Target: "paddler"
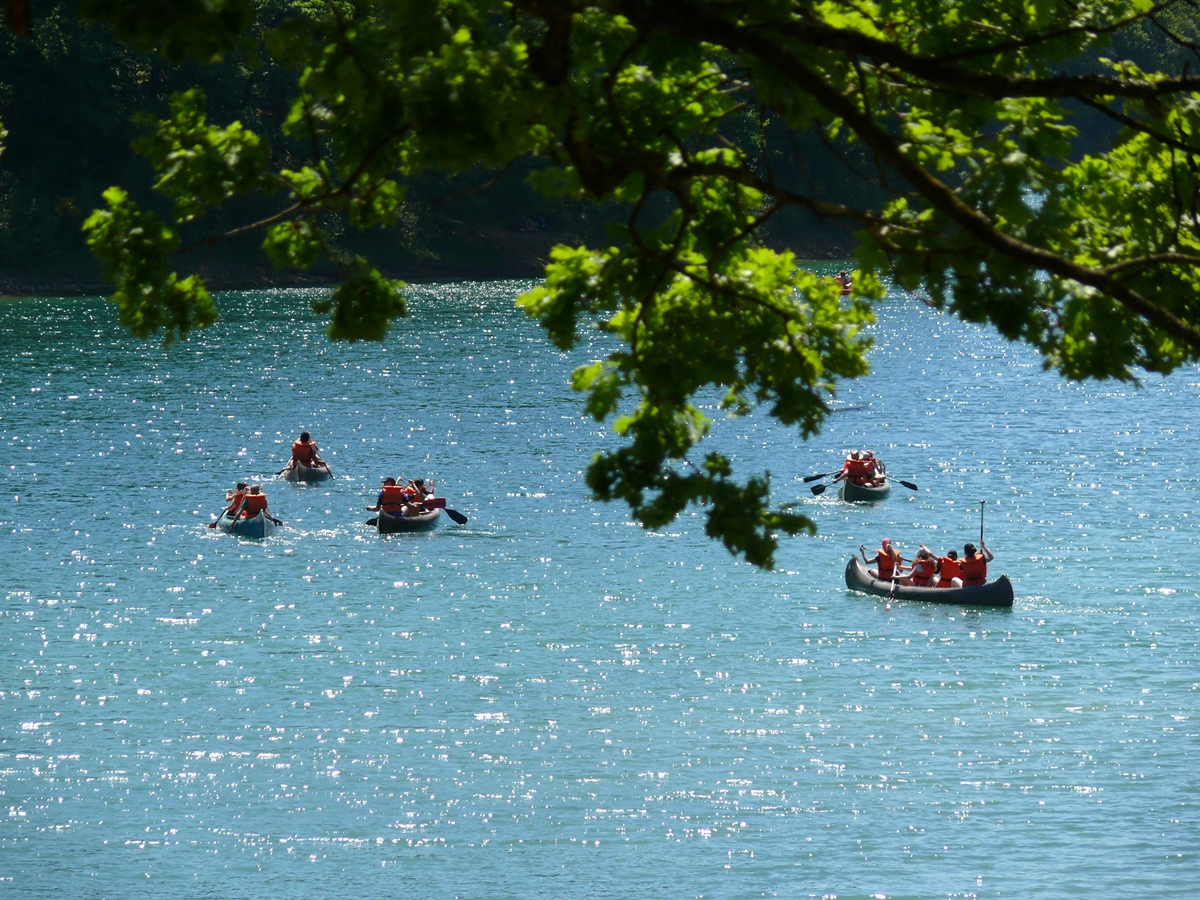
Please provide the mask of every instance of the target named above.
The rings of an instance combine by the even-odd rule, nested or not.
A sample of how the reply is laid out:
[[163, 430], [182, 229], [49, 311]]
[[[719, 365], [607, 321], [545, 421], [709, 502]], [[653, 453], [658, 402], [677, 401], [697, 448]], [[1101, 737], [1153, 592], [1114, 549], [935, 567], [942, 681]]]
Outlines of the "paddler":
[[891, 580], [899, 576], [903, 570], [903, 559], [899, 553], [892, 544], [889, 538], [884, 537], [881, 542], [881, 547], [876, 553], [874, 560], [867, 558], [865, 551], [865, 545], [859, 545], [865, 563], [875, 562], [877, 568], [867, 570], [872, 577], [882, 580]]
[[856, 449], [849, 454], [843, 466], [841, 478], [859, 486], [883, 484], [884, 478], [879, 475], [880, 463], [870, 451], [860, 451]]
[[325, 461], [319, 456], [319, 448], [312, 440], [309, 432], [303, 431], [298, 440], [292, 444], [292, 464], [301, 463], [308, 467], [312, 467], [316, 465], [326, 465]]
[[396, 479], [392, 477], [385, 477], [375, 505], [366, 507], [369, 511], [382, 511], [392, 516], [400, 516], [404, 514], [407, 499], [404, 488], [399, 486]]
[[936, 573], [936, 559], [930, 550], [922, 543], [910, 568], [909, 576], [898, 580], [900, 584], [924, 587], [931, 586], [932, 580]]
[[425, 511], [422, 504], [425, 494], [422, 479], [416, 480], [408, 480], [402, 489], [403, 500], [405, 504], [402, 512], [406, 515], [416, 515]]
[[964, 556], [961, 562], [963, 586], [980, 586], [985, 584], [987, 579], [987, 563], [993, 560], [994, 556], [988, 549], [981, 538], [982, 552], [977, 552], [974, 543], [967, 543], [964, 547]]
[[238, 482], [234, 490], [227, 490], [226, 496], [227, 506], [225, 511], [228, 516], [233, 518], [240, 509], [248, 489], [247, 483], [243, 482]]
[[269, 512], [267, 497], [260, 485], [256, 484], [250, 487], [241, 504], [241, 514], [243, 518], [252, 518], [261, 512], [269, 519], [279, 525], [279, 521]]
[[937, 558], [939, 579], [935, 586], [946, 588], [963, 586], [963, 569], [956, 550], [952, 549], [944, 556]]

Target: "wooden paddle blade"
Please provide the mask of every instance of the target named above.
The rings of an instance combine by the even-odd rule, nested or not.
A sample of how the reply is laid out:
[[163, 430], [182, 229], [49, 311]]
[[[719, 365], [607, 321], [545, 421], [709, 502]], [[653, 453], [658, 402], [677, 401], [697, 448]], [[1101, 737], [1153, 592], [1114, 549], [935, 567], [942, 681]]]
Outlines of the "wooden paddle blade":
[[364, 524], [371, 527], [377, 526], [378, 522], [378, 517], [374, 517], [370, 519]]
[[907, 481], [902, 480], [898, 480], [898, 483], [907, 488], [914, 491], [919, 491], [919, 487], [914, 483]]
[[446, 508], [446, 513], [456, 524], [463, 525], [468, 521], [467, 517], [456, 510]]
[[814, 496], [818, 496], [826, 490], [828, 486], [823, 484], [819, 484], [811, 487], [810, 489]]

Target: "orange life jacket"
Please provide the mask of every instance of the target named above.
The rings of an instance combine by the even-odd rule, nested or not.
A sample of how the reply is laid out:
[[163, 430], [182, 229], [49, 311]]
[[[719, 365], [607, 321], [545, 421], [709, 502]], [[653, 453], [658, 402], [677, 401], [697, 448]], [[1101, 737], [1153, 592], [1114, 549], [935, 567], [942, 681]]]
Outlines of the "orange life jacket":
[[258, 513], [263, 512], [267, 509], [267, 495], [261, 494], [247, 494], [244, 501], [245, 509], [243, 513], [244, 517], [249, 518], [257, 515]]
[[297, 440], [292, 444], [292, 459], [310, 466], [314, 455], [312, 442], [307, 443]]
[[947, 557], [939, 557], [940, 567], [940, 580], [937, 586], [944, 587], [952, 587], [951, 578], [963, 578], [963, 573], [962, 566], [958, 560]]
[[918, 559], [914, 564], [912, 572], [913, 584], [919, 586], [928, 586], [931, 579], [935, 572], [935, 566], [933, 560]]
[[903, 563], [903, 559], [898, 554], [893, 561], [892, 556], [881, 549], [877, 553], [876, 562], [880, 580], [890, 580], [893, 576], [895, 570], [895, 566]]
[[987, 562], [985, 556], [981, 553], [977, 553], [973, 556], [962, 558], [961, 565], [964, 586], [977, 586], [985, 584], [987, 572]]
[[246, 492], [237, 492], [236, 490], [232, 496], [229, 506], [226, 508], [231, 511], [231, 515], [235, 515], [240, 508], [243, 501], [246, 495]]
[[382, 488], [380, 505], [383, 510], [391, 515], [400, 515], [407, 500], [405, 489], [397, 485], [386, 485]]
[[873, 459], [848, 459], [845, 464], [844, 469], [852, 478], [858, 477], [867, 478], [873, 477], [875, 469]]

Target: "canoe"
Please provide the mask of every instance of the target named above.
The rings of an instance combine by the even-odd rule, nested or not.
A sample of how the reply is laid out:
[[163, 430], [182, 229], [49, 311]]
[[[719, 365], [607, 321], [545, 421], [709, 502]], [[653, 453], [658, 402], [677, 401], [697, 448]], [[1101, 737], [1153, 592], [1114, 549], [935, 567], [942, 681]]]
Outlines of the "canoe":
[[264, 538], [271, 535], [276, 527], [263, 511], [250, 518], [231, 518], [226, 510], [217, 521], [217, 529], [240, 537], [253, 538]]
[[291, 482], [312, 482], [324, 480], [330, 478], [332, 474], [328, 464], [319, 464], [312, 467], [298, 461], [292, 460], [283, 471], [284, 480]]
[[902, 585], [872, 577], [866, 567], [858, 557], [851, 557], [845, 569], [845, 580], [848, 588], [894, 599], [910, 600], [971, 606], [1013, 607], [1014, 598], [1013, 587], [1006, 574], [984, 585], [954, 588], [924, 587], [912, 585]]
[[438, 507], [415, 515], [392, 516], [383, 510], [378, 511], [377, 528], [380, 533], [393, 533], [422, 530], [433, 526], [440, 516], [442, 510]]
[[855, 502], [865, 501], [869, 502], [883, 500], [890, 492], [890, 482], [886, 481], [881, 485], [876, 486], [868, 485], [857, 485], [847, 481], [841, 484], [838, 493], [839, 498], [846, 501]]

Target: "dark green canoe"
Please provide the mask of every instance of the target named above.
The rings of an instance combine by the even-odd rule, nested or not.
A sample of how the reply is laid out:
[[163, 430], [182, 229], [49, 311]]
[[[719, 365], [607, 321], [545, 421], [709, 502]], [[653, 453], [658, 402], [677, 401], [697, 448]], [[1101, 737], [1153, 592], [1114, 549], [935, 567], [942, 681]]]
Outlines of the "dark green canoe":
[[876, 501], [884, 499], [890, 492], [890, 482], [885, 481], [882, 485], [875, 486], [869, 485], [856, 485], [848, 481], [842, 483], [839, 489], [838, 495], [840, 499], [853, 502], [868, 501]]

